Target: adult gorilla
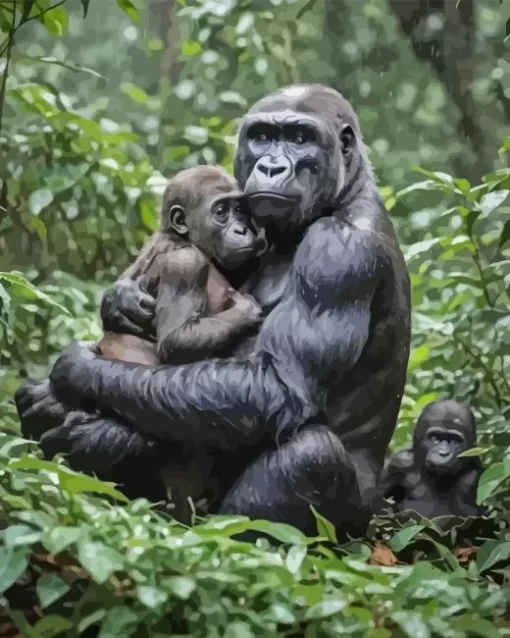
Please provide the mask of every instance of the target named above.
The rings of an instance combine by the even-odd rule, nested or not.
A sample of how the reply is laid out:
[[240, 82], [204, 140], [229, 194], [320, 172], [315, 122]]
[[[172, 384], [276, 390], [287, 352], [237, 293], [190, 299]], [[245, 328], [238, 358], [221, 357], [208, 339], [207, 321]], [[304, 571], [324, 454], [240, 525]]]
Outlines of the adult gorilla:
[[[210, 447], [217, 460], [217, 472], [225, 490], [218, 511], [290, 523], [311, 534], [317, 530], [310, 503], [337, 526], [341, 533], [361, 533], [370, 516], [368, 495], [375, 486], [396, 421], [404, 387], [410, 340], [410, 284], [404, 260], [374, 181], [354, 110], [340, 94], [319, 84], [284, 88], [262, 99], [249, 111], [241, 126], [235, 166], [236, 177], [251, 199], [256, 218], [264, 224], [272, 249], [262, 257], [258, 269], [247, 277], [244, 290], [254, 295], [266, 314], [251, 357], [154, 368], [97, 359], [86, 346], [74, 344], [61, 355], [50, 376], [55, 397], [73, 408], [94, 409], [116, 418], [81, 417], [45, 435], [45, 445], [54, 452], [72, 442], [72, 455], [92, 471], [112, 453], [117, 461], [138, 448], [132, 440], [145, 441], [141, 432], [158, 438]], [[125, 283], [110, 294], [107, 329], [129, 328], [128, 316], [136, 322], [150, 317], [146, 295], [135, 286]], [[28, 388], [17, 393], [18, 408], [27, 434], [55, 425], [55, 419], [45, 420], [53, 400], [47, 396], [39, 404], [40, 390]], [[109, 445], [123, 440], [124, 444], [109, 453]]]

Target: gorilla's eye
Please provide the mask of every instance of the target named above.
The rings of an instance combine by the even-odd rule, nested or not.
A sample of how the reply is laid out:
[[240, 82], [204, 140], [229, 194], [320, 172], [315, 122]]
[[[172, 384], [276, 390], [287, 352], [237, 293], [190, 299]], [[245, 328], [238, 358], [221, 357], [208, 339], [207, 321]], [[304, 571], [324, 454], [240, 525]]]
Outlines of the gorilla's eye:
[[228, 202], [222, 202], [216, 206], [214, 211], [214, 215], [217, 220], [221, 222], [226, 222], [228, 218], [229, 214], [229, 206]]
[[431, 435], [430, 439], [433, 443], [437, 443], [439, 442], [439, 438], [438, 436], [433, 434], [434, 435]]
[[305, 141], [305, 136], [303, 132], [302, 131], [298, 131], [295, 135], [293, 140], [292, 141], [296, 144], [303, 144]]

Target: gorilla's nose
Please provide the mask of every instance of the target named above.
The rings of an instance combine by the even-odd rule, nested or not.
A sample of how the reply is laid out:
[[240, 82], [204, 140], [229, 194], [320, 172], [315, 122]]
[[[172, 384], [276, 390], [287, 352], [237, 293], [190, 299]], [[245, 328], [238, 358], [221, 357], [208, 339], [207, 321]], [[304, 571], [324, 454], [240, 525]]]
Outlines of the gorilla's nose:
[[247, 233], [247, 228], [248, 227], [239, 225], [234, 227], [234, 233], [238, 235], [245, 236]]
[[290, 162], [284, 158], [261, 158], [257, 164], [257, 170], [270, 180], [280, 175], [290, 169]]

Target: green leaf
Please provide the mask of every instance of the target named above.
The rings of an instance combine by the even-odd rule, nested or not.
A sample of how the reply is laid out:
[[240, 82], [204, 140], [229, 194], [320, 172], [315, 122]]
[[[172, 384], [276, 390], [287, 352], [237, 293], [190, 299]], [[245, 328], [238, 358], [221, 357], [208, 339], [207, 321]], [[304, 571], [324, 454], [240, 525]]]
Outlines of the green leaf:
[[498, 248], [498, 250], [502, 250], [510, 239], [510, 219], [505, 222], [500, 238]]
[[129, 501], [124, 494], [113, 487], [116, 484], [101, 481], [101, 480], [81, 474], [73, 475], [65, 473], [60, 473], [60, 485], [64, 491], [71, 495], [87, 492], [93, 492], [108, 495], [124, 502]]
[[[70, 316], [69, 310], [44, 293], [40, 291], [19, 274], [11, 272], [11, 273], [0, 272], [0, 280], [6, 281], [13, 286], [14, 291], [17, 292], [15, 296], [19, 296], [18, 293], [22, 296], [28, 299], [38, 299], [49, 305], [59, 309], [65, 315]], [[36, 461], [38, 459], [32, 459], [32, 461]]]
[[68, 526], [70, 527], [57, 526], [47, 532], [42, 542], [47, 551], [54, 555], [56, 555], [66, 549], [71, 545], [78, 542], [86, 532], [83, 528]]
[[90, 3], [90, 0], [80, 0], [83, 10], [83, 14], [84, 20], [87, 16], [87, 15]]
[[310, 506], [313, 514], [316, 519], [317, 523], [318, 535], [325, 538], [329, 541], [336, 544], [338, 543], [336, 532], [334, 525], [325, 518], [312, 506]]
[[167, 592], [161, 590], [155, 587], [143, 585], [137, 585], [137, 596], [140, 602], [147, 607], [151, 609], [154, 609], [163, 604], [168, 600], [168, 596]]
[[10, 547], [0, 547], [0, 594], [2, 594], [12, 586], [24, 572], [28, 566], [29, 548], [25, 547], [18, 548]]
[[35, 0], [24, 0], [23, 3], [23, 7], [21, 16], [21, 20], [20, 24], [26, 21], [26, 20], [29, 16], [32, 9], [35, 3]]
[[328, 600], [324, 600], [307, 609], [304, 616], [306, 620], [316, 619], [329, 617], [338, 613], [344, 609], [348, 605], [348, 601], [338, 598]]
[[287, 624], [292, 624], [297, 621], [295, 616], [290, 608], [281, 604], [275, 603], [269, 608], [269, 613], [276, 623]]
[[183, 55], [187, 57], [193, 57], [199, 54], [201, 50], [201, 46], [199, 42], [196, 41], [184, 40], [181, 45], [181, 50]]
[[308, 543], [306, 536], [301, 532], [290, 525], [282, 523], [273, 523], [263, 520], [251, 521], [247, 528], [248, 529], [262, 532], [273, 537], [281, 542], [296, 545], [302, 545]]
[[98, 78], [104, 78], [103, 75], [92, 69], [67, 61], [65, 62], [53, 56], [29, 56], [16, 52], [15, 59], [24, 63], [33, 65], [42, 63], [45, 64], [54, 65], [76, 72], [83, 72]]
[[29, 198], [29, 209], [33, 215], [38, 216], [42, 210], [52, 203], [54, 197], [52, 192], [48, 188], [44, 188], [36, 191], [31, 194]]
[[397, 553], [401, 551], [409, 545], [413, 539], [418, 533], [424, 529], [424, 526], [420, 525], [415, 525], [404, 528], [393, 536], [389, 542], [389, 545], [392, 550]]
[[34, 627], [35, 636], [44, 636], [44, 638], [49, 638], [60, 634], [74, 627], [73, 623], [68, 619], [56, 614], [53, 614], [46, 616], [39, 620]]
[[240, 621], [236, 621], [231, 623], [227, 626], [224, 634], [224, 638], [255, 638], [255, 634], [251, 630], [248, 624]]
[[43, 609], [49, 606], [58, 600], [70, 590], [70, 586], [57, 575], [55, 574], [44, 574], [37, 580], [36, 591], [40, 606]]
[[17, 525], [12, 525], [6, 528], [2, 533], [4, 541], [6, 547], [13, 547], [25, 545], [32, 545], [38, 542], [41, 536], [41, 532], [27, 525], [21, 524], [15, 524]]
[[83, 540], [78, 543], [78, 559], [83, 567], [98, 584], [104, 584], [113, 573], [122, 569], [123, 565], [120, 554], [102, 543]]
[[45, 27], [48, 32], [58, 36], [62, 36], [67, 32], [68, 18], [68, 14], [62, 6], [55, 6], [55, 8], [42, 14], [38, 19]]
[[138, 24], [140, 21], [140, 17], [138, 12], [135, 6], [131, 0], [117, 0], [117, 4], [124, 13], [129, 16], [132, 21]]
[[148, 100], [148, 96], [142, 88], [138, 87], [133, 84], [129, 82], [123, 82], [119, 88], [134, 101], [141, 104], [145, 104]]
[[287, 555], [285, 563], [288, 570], [293, 574], [297, 574], [307, 554], [307, 546], [292, 546]]
[[499, 190], [497, 191], [493, 191], [484, 195], [478, 205], [482, 212], [486, 215], [488, 215], [498, 208], [506, 199], [510, 191], [508, 190]]
[[488, 570], [499, 561], [507, 561], [510, 557], [510, 542], [504, 542], [493, 540], [487, 541], [480, 547], [476, 561], [476, 564], [480, 573]]
[[108, 610], [101, 626], [101, 630], [98, 638], [125, 638], [133, 635], [136, 630], [138, 622], [138, 616], [132, 610], [127, 607], [120, 606]]
[[407, 261], [409, 261], [421, 254], [429, 252], [431, 248], [441, 242], [441, 238], [434, 238], [432, 239], [424, 240], [411, 245], [405, 251], [405, 257]]
[[397, 624], [398, 624], [404, 633], [411, 638], [430, 638], [430, 630], [422, 617], [418, 612], [404, 611], [398, 611], [391, 614], [392, 620]]
[[195, 590], [197, 585], [194, 578], [187, 576], [174, 576], [164, 580], [164, 586], [169, 588], [169, 589], [173, 595], [182, 600], [187, 600]]
[[458, 458], [469, 457], [476, 457], [484, 454], [490, 451], [492, 449], [490, 448], [484, 448], [476, 447], [474, 448], [468, 449], [468, 450], [460, 454], [458, 454]]

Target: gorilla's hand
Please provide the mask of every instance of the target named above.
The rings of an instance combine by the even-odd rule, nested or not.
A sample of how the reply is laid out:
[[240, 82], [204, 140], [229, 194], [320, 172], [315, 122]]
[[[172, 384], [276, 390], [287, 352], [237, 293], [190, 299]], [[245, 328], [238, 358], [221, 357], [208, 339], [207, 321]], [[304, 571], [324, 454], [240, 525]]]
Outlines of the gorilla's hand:
[[155, 315], [156, 299], [140, 287], [139, 283], [130, 279], [121, 279], [115, 283], [113, 287], [105, 293], [102, 300], [100, 312], [104, 330], [119, 333], [124, 333], [147, 338], [154, 336], [153, 320]]
[[[87, 414], [79, 411], [69, 413], [63, 425], [54, 428], [45, 433], [41, 439], [41, 447], [46, 458], [51, 459], [58, 453], [64, 454], [66, 459], [74, 470], [89, 473], [92, 469], [98, 476], [106, 478], [114, 471], [118, 464], [127, 459], [133, 460], [152, 457], [156, 453], [155, 441], [135, 431], [115, 420], [95, 414]], [[93, 456], [93, 466], [91, 469], [91, 452]]]
[[88, 411], [93, 407], [85, 405], [82, 392], [83, 386], [80, 372], [87, 363], [96, 359], [96, 344], [88, 342], [75, 342], [64, 350], [54, 365], [49, 377], [51, 390], [56, 398], [72, 408], [79, 408]]
[[16, 391], [14, 399], [21, 424], [21, 432], [24, 437], [38, 441], [43, 434], [48, 430], [61, 425], [64, 421], [69, 411], [66, 406], [59, 402], [51, 391], [50, 382], [48, 379], [40, 383], [31, 383], [21, 387]]

